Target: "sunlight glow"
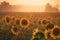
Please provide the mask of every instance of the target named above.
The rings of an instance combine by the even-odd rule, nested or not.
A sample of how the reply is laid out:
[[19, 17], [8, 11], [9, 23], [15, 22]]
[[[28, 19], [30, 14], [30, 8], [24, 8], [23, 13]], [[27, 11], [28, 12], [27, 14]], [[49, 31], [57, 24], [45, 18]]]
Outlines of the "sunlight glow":
[[49, 1], [45, 0], [21, 0], [21, 4], [24, 5], [44, 5]]

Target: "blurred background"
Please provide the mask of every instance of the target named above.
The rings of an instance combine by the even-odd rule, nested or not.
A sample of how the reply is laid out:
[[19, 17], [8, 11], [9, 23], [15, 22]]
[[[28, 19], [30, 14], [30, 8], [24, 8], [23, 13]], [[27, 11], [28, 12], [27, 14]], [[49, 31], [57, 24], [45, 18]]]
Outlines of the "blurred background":
[[10, 12], [8, 11], [17, 12], [60, 12], [60, 0], [0, 0], [0, 11], [5, 11]]

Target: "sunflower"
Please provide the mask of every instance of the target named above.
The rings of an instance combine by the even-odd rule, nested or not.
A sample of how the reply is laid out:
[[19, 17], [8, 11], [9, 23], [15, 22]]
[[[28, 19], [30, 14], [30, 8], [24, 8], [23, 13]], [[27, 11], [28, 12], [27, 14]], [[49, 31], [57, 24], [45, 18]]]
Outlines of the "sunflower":
[[34, 28], [36, 29], [33, 29], [32, 35], [32, 39], [36, 38], [33, 36], [35, 36], [38, 31], [39, 33], [39, 29], [38, 28]]
[[5, 22], [5, 18], [3, 16], [2, 18], [2, 23], [4, 23]]
[[60, 26], [59, 28], [56, 24], [55, 27], [51, 30], [51, 34], [50, 34], [53, 39], [60, 38]]
[[15, 22], [16, 25], [20, 25], [20, 19], [16, 19]]
[[11, 20], [10, 22], [10, 17], [9, 16], [5, 16], [5, 22], [7, 25], [10, 24]]
[[34, 17], [34, 15], [32, 14], [30, 14], [30, 19], [33, 19]]
[[36, 22], [36, 17], [32, 14], [31, 13], [30, 18], [31, 24], [35, 24]]
[[19, 29], [18, 31], [17, 27], [12, 26], [11, 30], [12, 34], [16, 35], [17, 37], [19, 34]]
[[35, 35], [39, 30], [40, 29], [37, 28], [33, 29], [33, 35]]
[[48, 39], [50, 36], [50, 31], [48, 30], [46, 30], [44, 31], [45, 39]]
[[54, 24], [50, 23], [49, 23], [46, 27], [47, 30], [52, 30], [50, 29], [54, 28]]
[[43, 19], [42, 17], [41, 21], [41, 25], [43, 28], [47, 28], [46, 27], [48, 24], [48, 20], [47, 19]]
[[20, 21], [20, 26], [23, 28], [28, 28], [30, 24], [30, 23], [29, 19], [25, 18], [21, 18]]
[[38, 24], [41, 24], [41, 19], [38, 19]]
[[36, 20], [33, 20], [31, 21], [32, 25], [36, 25]]
[[56, 19], [55, 17], [57, 25], [59, 25], [60, 27], [60, 17], [57, 17]]
[[48, 20], [47, 22], [47, 19], [42, 19], [41, 22], [43, 25], [47, 24]]
[[13, 16], [10, 18], [13, 20], [17, 19]]

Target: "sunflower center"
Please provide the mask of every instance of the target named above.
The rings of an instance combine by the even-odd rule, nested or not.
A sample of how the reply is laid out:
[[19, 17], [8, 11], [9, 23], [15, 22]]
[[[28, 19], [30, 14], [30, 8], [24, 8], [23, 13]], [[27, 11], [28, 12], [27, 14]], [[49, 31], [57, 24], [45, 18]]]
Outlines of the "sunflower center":
[[22, 25], [27, 25], [28, 24], [27, 20], [22, 20]]
[[15, 20], [14, 16], [12, 19], [13, 20]]
[[47, 21], [45, 20], [44, 19], [42, 23], [44, 24], [47, 24]]
[[6, 21], [7, 22], [9, 23], [10, 20], [7, 16]]
[[17, 32], [17, 28], [14, 27], [14, 31]]
[[53, 31], [53, 34], [57, 36], [58, 35], [60, 34], [60, 29], [59, 28], [55, 28]]

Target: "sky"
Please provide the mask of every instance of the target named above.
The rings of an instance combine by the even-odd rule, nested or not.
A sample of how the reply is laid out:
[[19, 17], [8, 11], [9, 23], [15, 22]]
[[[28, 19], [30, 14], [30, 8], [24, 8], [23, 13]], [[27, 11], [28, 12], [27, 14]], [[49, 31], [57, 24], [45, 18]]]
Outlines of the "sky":
[[[56, 5], [60, 5], [60, 0], [0, 0], [0, 3], [4, 1], [7, 1], [8, 2], [12, 5], [35, 5], [40, 6], [44, 6], [48, 3], [49, 3], [54, 7], [55, 6], [56, 8]], [[60, 10], [60, 7], [59, 8]]]
[[[52, 5], [56, 5], [57, 3], [57, 1], [60, 2], [60, 0], [4, 0], [0, 0], [0, 2], [5, 1], [9, 2], [11, 5], [42, 5], [42, 6], [46, 4], [46, 3], [50, 3]], [[58, 3], [58, 4], [59, 4], [60, 3]]]

